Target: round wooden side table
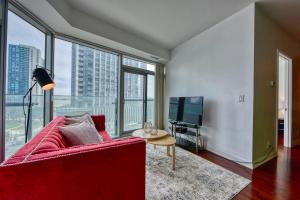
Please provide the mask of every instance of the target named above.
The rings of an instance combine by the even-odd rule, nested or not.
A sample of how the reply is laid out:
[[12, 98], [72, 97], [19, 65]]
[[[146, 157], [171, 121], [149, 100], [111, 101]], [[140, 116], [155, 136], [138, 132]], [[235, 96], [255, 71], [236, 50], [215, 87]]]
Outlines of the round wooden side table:
[[[155, 145], [160, 146], [166, 146], [167, 148], [167, 155], [171, 157], [172, 157], [172, 169], [175, 170], [175, 161], [176, 157], [175, 150], [176, 139], [173, 137], [169, 136], [165, 136], [165, 137], [157, 139], [151, 140], [148, 141], [148, 144], [153, 144], [155, 147]], [[170, 153], [170, 147], [172, 147], [172, 156]]]
[[168, 133], [166, 131], [162, 130], [157, 130], [157, 134], [153, 134], [147, 133], [144, 132], [144, 129], [140, 129], [135, 131], [132, 133], [132, 136], [139, 137], [145, 139], [146, 141], [150, 140], [157, 139], [167, 136]]

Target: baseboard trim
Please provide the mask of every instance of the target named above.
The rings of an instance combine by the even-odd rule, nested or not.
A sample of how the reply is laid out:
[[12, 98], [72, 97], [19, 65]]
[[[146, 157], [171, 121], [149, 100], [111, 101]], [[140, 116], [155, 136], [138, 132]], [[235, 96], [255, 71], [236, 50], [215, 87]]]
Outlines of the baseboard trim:
[[238, 164], [248, 168], [251, 169], [253, 169], [253, 164], [249, 162], [250, 163], [236, 162], [238, 160], [242, 161], [244, 159], [237, 156], [233, 156], [224, 152], [221, 152], [217, 150], [214, 148], [210, 147], [206, 147], [206, 150], [211, 152], [215, 154], [231, 161]]
[[[253, 169], [254, 169], [264, 164], [273, 159], [277, 157], [277, 152], [272, 152], [267, 158], [260, 162], [256, 162], [258, 163], [254, 162], [253, 165]], [[264, 155], [263, 157], [257, 159], [255, 160], [260, 160], [264, 158]]]

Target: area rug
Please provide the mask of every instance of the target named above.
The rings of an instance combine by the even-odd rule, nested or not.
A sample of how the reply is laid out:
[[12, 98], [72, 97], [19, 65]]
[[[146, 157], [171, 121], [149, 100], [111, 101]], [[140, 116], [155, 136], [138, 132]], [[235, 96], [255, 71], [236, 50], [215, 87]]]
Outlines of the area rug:
[[215, 164], [208, 161], [179, 147], [176, 147], [176, 168], [174, 172], [171, 168], [171, 158], [166, 155], [166, 147], [157, 147], [154, 149], [153, 145], [147, 145], [146, 181], [146, 199], [149, 200], [220, 200], [231, 199], [251, 182], [249, 180], [242, 177]]

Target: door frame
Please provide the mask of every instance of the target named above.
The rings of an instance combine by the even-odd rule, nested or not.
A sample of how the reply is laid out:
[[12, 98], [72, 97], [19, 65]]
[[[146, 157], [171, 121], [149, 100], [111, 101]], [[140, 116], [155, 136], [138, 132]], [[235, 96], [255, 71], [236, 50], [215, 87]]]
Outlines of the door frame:
[[279, 97], [278, 99], [279, 93], [279, 58], [282, 57], [288, 60], [288, 66], [286, 70], [285, 68], [285, 87], [286, 85], [285, 92], [285, 99], [286, 97], [285, 109], [284, 132], [284, 147], [291, 147], [292, 145], [292, 140], [291, 142], [292, 134], [292, 91], [293, 87], [292, 81], [293, 69], [292, 58], [288, 56], [283, 52], [279, 50], [277, 50], [277, 82], [276, 101], [276, 147], [278, 147], [278, 119], [279, 111], [278, 113], [279, 101]]
[[125, 73], [129, 73], [138, 75], [142, 75], [144, 77], [143, 82], [143, 121], [144, 123], [147, 119], [147, 89], [148, 79], [148, 75], [154, 75], [155, 77], [155, 72], [152, 71], [139, 68], [131, 67], [126, 65], [122, 65], [121, 67], [120, 76], [120, 89], [119, 108], [119, 136], [123, 136], [130, 133], [135, 130], [124, 131], [124, 84], [125, 80], [124, 79], [124, 75]]

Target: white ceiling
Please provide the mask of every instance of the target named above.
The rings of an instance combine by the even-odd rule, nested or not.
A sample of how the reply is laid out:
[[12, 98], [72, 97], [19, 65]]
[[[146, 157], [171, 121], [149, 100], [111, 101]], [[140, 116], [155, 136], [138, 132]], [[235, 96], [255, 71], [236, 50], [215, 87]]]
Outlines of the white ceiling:
[[255, 1], [253, 0], [66, 0], [67, 2], [72, 8], [80, 11], [133, 34], [143, 38], [150, 42], [151, 42], [169, 50], [174, 48], [185, 41], [202, 32], [208, 28], [214, 25]]
[[167, 62], [170, 56], [169, 51], [173, 49], [177, 46], [225, 19], [253, 2], [257, 1], [259, 6], [273, 19], [288, 32], [300, 41], [300, 0], [38, 0], [17, 0], [56, 31], [62, 33], [119, 50], [134, 54], [148, 59], [157, 60], [152, 57], [157, 57], [160, 62]]
[[127, 33], [102, 21], [88, 16], [74, 10], [63, 0], [16, 0], [32, 13], [53, 29], [56, 32], [86, 41], [124, 52], [154, 61], [158, 61], [164, 63], [168, 61], [169, 57], [169, 51], [129, 33]]

